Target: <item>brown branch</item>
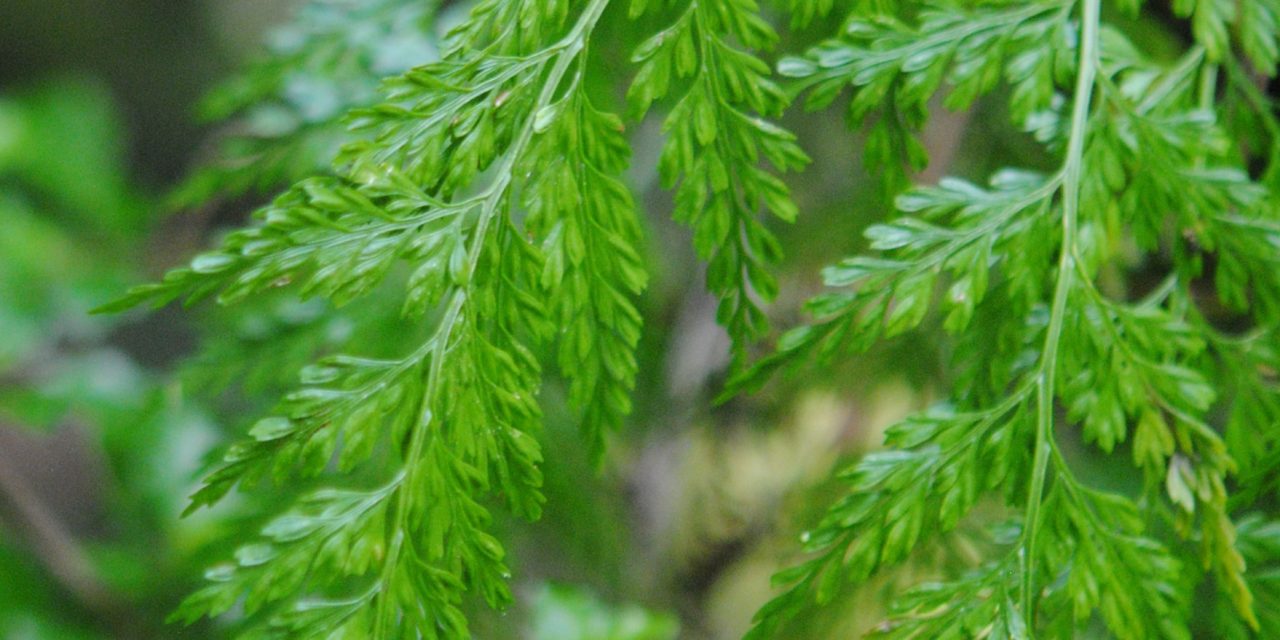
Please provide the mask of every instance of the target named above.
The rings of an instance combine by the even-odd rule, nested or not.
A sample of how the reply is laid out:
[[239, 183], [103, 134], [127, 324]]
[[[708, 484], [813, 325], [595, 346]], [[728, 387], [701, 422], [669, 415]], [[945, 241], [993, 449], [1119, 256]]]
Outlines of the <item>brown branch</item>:
[[[68, 530], [31, 488], [27, 480], [14, 466], [10, 457], [0, 452], [0, 507], [34, 550], [37, 558], [50, 574], [88, 611], [101, 611], [113, 609], [118, 604], [105, 586], [98, 578], [90, 562]], [[0, 429], [13, 428], [0, 424]]]

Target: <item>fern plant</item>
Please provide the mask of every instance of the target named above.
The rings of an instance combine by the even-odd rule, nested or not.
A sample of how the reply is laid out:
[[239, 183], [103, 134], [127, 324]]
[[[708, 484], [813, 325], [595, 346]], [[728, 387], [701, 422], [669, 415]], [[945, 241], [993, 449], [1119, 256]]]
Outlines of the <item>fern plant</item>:
[[[1144, 50], [1131, 35], [1160, 10], [1138, 0], [1063, 0], [915, 2], [792, 0], [784, 10], [764, 11], [752, 1], [479, 0], [442, 40], [434, 36], [435, 4], [422, 0], [312, 0], [282, 45], [209, 104], [215, 116], [244, 114], [286, 122], [228, 143], [227, 163], [200, 173], [183, 193], [190, 200], [286, 181], [294, 184], [215, 248], [105, 309], [213, 298], [230, 305], [282, 288], [342, 305], [365, 299], [378, 286], [394, 286], [403, 317], [431, 329], [397, 356], [330, 355], [303, 369], [299, 386], [228, 451], [192, 499], [191, 509], [215, 503], [237, 486], [323, 475], [327, 484], [273, 519], [181, 607], [176, 617], [189, 621], [243, 604], [248, 637], [467, 638], [464, 597], [473, 592], [498, 609], [511, 601], [505, 550], [491, 530], [493, 498], [524, 519], [542, 512], [539, 386], [554, 361], [595, 460], [629, 413], [642, 320], [635, 302], [645, 286], [643, 226], [627, 182], [628, 126], [658, 105], [666, 111], [658, 172], [674, 196], [673, 217], [689, 227], [737, 363], [727, 395], [760, 387], [779, 369], [844, 357], [905, 333], [938, 331], [953, 354], [949, 400], [889, 428], [884, 449], [867, 455], [839, 475], [843, 494], [802, 538], [805, 559], [776, 576], [781, 592], [758, 613], [750, 638], [796, 637], [805, 613], [912, 555], [927, 539], [953, 534], [978, 503], [1002, 504], [1009, 520], [991, 531], [982, 562], [902, 592], [874, 634], [890, 637], [1190, 637], [1196, 599], [1213, 599], [1216, 630], [1231, 638], [1280, 633], [1274, 582], [1262, 571], [1280, 542], [1265, 509], [1276, 475], [1280, 417], [1275, 340], [1280, 314], [1280, 122], [1266, 84], [1279, 59], [1280, 6], [1272, 0], [1176, 0], [1169, 20], [1186, 20], [1188, 39], [1178, 52]], [[865, 130], [866, 164], [895, 199], [884, 221], [865, 230], [870, 250], [824, 269], [825, 291], [804, 305], [813, 322], [781, 334], [773, 354], [752, 360], [751, 346], [771, 332], [762, 307], [779, 292], [771, 267], [782, 254], [767, 217], [791, 220], [799, 213], [781, 176], [809, 162], [794, 136], [773, 122], [795, 99], [809, 109], [828, 109], [846, 93], [849, 125]], [[1010, 123], [1040, 145], [1043, 163], [995, 171], [983, 185], [957, 178], [907, 187], [928, 157], [919, 135], [936, 105], [963, 111], [978, 102], [1004, 104]], [[832, 38], [777, 62], [784, 88], [761, 57], [778, 39], [769, 17], [803, 28], [838, 5], [849, 13]], [[627, 121], [614, 114], [604, 32], [658, 25], [631, 57]], [[1079, 440], [1137, 478], [1127, 487], [1101, 486], [1080, 469]], [[357, 470], [381, 481], [366, 487], [340, 478]], [[331, 147], [331, 169], [308, 163]]]

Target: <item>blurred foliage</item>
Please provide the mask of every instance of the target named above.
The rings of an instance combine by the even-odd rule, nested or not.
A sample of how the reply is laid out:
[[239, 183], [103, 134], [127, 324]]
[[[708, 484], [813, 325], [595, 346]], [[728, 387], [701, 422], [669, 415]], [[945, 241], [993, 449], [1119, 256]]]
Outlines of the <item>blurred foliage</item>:
[[[0, 427], [9, 446], [2, 470], [6, 540], [2, 552], [6, 585], [0, 592], [0, 634], [6, 637], [61, 638], [155, 634], [159, 617], [173, 603], [172, 586], [187, 582], [191, 570], [183, 541], [202, 524], [173, 520], [185, 485], [210, 437], [207, 419], [163, 386], [162, 380], [109, 343], [121, 320], [87, 315], [93, 304], [139, 274], [137, 266], [148, 230], [148, 204], [129, 184], [124, 171], [121, 127], [106, 90], [91, 81], [64, 78], [0, 99], [0, 323]], [[58, 547], [50, 537], [80, 538], [83, 547]], [[56, 487], [36, 484], [41, 479], [63, 480]], [[43, 465], [52, 470], [49, 476], [30, 475]], [[36, 459], [17, 459], [19, 450]]]
[[581, 591], [557, 585], [549, 585], [543, 587], [533, 599], [532, 606], [534, 613], [531, 640], [673, 640], [677, 637], [678, 625], [673, 617], [652, 614], [633, 606], [616, 609], [607, 606]]
[[342, 119], [350, 109], [375, 104], [380, 79], [405, 72], [413, 60], [418, 65], [438, 57], [434, 25], [435, 1], [372, 0], [358, 5], [338, 0], [303, 4], [289, 23], [270, 33], [268, 52], [241, 74], [209, 94], [200, 107], [201, 117], [215, 122], [237, 117], [238, 127], [221, 141], [217, 161], [191, 175], [172, 195], [171, 204], [178, 207], [202, 204], [215, 196], [239, 195], [252, 190], [260, 193], [323, 170], [345, 141], [346, 127]]
[[91, 338], [115, 320], [88, 317], [87, 312], [103, 293], [137, 275], [123, 240], [140, 237], [145, 209], [140, 198], [129, 189], [123, 171], [120, 125], [101, 86], [64, 81], [47, 84], [18, 98], [0, 101], [0, 176], [8, 186], [0, 192], [0, 215], [4, 216], [6, 233], [0, 236], [0, 308], [6, 330], [0, 337], [0, 364], [12, 364], [24, 355], [60, 339]]

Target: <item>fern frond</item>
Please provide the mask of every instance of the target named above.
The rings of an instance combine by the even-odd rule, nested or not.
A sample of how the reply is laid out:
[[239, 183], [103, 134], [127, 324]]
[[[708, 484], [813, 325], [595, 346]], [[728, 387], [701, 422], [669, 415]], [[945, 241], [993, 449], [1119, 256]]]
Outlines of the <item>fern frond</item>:
[[619, 426], [631, 408], [631, 396], [638, 368], [634, 353], [641, 331], [641, 318], [633, 299], [646, 285], [647, 276], [637, 249], [641, 234], [638, 214], [628, 189], [617, 177], [626, 164], [629, 152], [620, 118], [596, 109], [579, 83], [576, 90], [536, 115], [546, 128], [527, 157], [524, 173], [538, 176], [528, 189], [525, 205], [530, 215], [527, 228], [539, 240], [546, 261], [540, 279], [541, 287], [552, 293], [551, 312], [559, 328], [559, 367], [570, 380], [569, 399], [582, 413], [582, 427], [593, 458], [598, 462], [604, 450], [604, 435]]
[[869, 12], [854, 12], [839, 38], [822, 42], [802, 57], [786, 57], [779, 63], [779, 73], [798, 80], [798, 89], [807, 91], [806, 108], [819, 109], [830, 105], [847, 85], [855, 90], [848, 111], [850, 121], [858, 126], [870, 121], [865, 153], [867, 165], [888, 175], [890, 191], [897, 191], [905, 184], [907, 170], [918, 171], [928, 164], [927, 152], [916, 135], [927, 119], [929, 102], [945, 82], [951, 87], [943, 103], [950, 109], [965, 109], [1005, 78], [1013, 87], [1012, 101], [1015, 118], [1020, 121], [1049, 105], [1057, 80], [1072, 72], [1072, 45], [1065, 17], [1072, 2], [1001, 2], [967, 11], [939, 8], [921, 10], [918, 26], [911, 26], [890, 15], [880, 14], [863, 19]]
[[[760, 117], [778, 115], [789, 101], [781, 89], [768, 78], [769, 68], [749, 51], [771, 48], [777, 35], [758, 13], [754, 0], [724, 0], [688, 3], [670, 25], [641, 44], [632, 56], [641, 66], [627, 94], [634, 114], [640, 117], [684, 79], [686, 88], [663, 122], [668, 137], [658, 167], [665, 186], [676, 188], [674, 218], [691, 227], [698, 256], [708, 261], [707, 287], [721, 300], [716, 319], [727, 328], [739, 357], [747, 343], [764, 335], [768, 324], [759, 302], [774, 299], [778, 285], [767, 267], [781, 257], [777, 240], [757, 217], [766, 210], [784, 221], [793, 221], [797, 210], [784, 183], [759, 165], [762, 158], [781, 171], [801, 169], [808, 161], [790, 133]], [[632, 15], [644, 12], [647, 2], [632, 2]]]
[[845, 497], [830, 507], [818, 527], [802, 535], [806, 549], [813, 557], [776, 575], [775, 582], [787, 584], [789, 588], [760, 610], [749, 639], [778, 637], [785, 623], [812, 603], [826, 604], [846, 581], [862, 581], [883, 566], [901, 561], [922, 539], [952, 529], [983, 494], [1001, 486], [1018, 486], [1017, 480], [1027, 475], [1027, 461], [1018, 452], [1027, 448], [1033, 430], [1032, 385], [1024, 385], [1002, 405], [975, 412], [958, 412], [945, 405], [897, 424], [886, 435], [887, 451], [869, 454], [839, 476], [847, 486]]
[[[976, 549], [898, 598], [872, 635], [894, 638], [1070, 637], [1086, 629], [1128, 639], [1196, 636], [1192, 597], [1205, 596], [1223, 633], [1277, 635], [1279, 593], [1265, 567], [1280, 550], [1278, 528], [1254, 508], [1280, 485], [1280, 205], [1280, 111], [1265, 82], [1280, 59], [1280, 0], [1175, 0], [1169, 20], [1186, 19], [1190, 39], [1180, 51], [1147, 51], [1130, 18], [1104, 16], [1102, 0], [840, 3], [849, 16], [837, 35], [777, 65], [785, 90], [760, 58], [779, 38], [754, 0], [629, 1], [631, 19], [650, 12], [662, 28], [637, 47], [626, 97], [633, 118], [665, 108], [658, 174], [674, 195], [674, 218], [689, 228], [738, 366], [769, 329], [762, 306], [779, 293], [771, 268], [782, 253], [769, 216], [790, 222], [799, 209], [781, 175], [809, 162], [793, 134], [774, 123], [798, 94], [810, 109], [827, 108], [848, 87], [850, 127], [865, 130], [865, 156], [894, 206], [864, 231], [869, 250], [824, 269], [825, 290], [804, 305], [813, 322], [782, 333], [774, 353], [736, 371], [726, 394], [755, 389], [780, 370], [869, 350], [877, 343], [936, 328], [955, 373], [942, 402], [887, 429], [884, 449], [867, 454], [836, 476], [838, 497], [802, 539], [805, 558], [775, 577], [781, 592], [758, 613], [750, 638], [787, 638], [798, 618], [954, 533], [994, 501], [1012, 518], [990, 548]], [[598, 25], [622, 10], [607, 0], [477, 0], [465, 20], [436, 43], [433, 2], [311, 0], [287, 40], [210, 104], [215, 115], [251, 119], [276, 114], [285, 125], [233, 143], [227, 164], [194, 178], [184, 195], [199, 198], [286, 182], [292, 185], [209, 251], [102, 310], [213, 299], [224, 305], [285, 293], [338, 307], [377, 300], [414, 325], [391, 353], [356, 338], [302, 370], [298, 385], [229, 449], [192, 498], [192, 510], [267, 481], [316, 483], [232, 555], [174, 616], [184, 621], [236, 611], [246, 638], [467, 638], [470, 593], [499, 609], [512, 602], [507, 552], [492, 532], [496, 509], [533, 520], [543, 512], [540, 386], [553, 359], [594, 461], [631, 410], [642, 321], [638, 300], [646, 285], [641, 214], [623, 179], [630, 154], [626, 125], [591, 87]], [[935, 104], [969, 110], [993, 101], [1042, 153], [980, 180], [945, 178], [932, 185], [905, 186], [928, 160], [920, 135]], [[837, 10], [832, 0], [788, 0], [794, 26]], [[1105, 456], [1130, 470], [1099, 479], [1090, 465]], [[1122, 15], [1143, 15], [1142, 0], [1121, 0]]]
[[[778, 637], [790, 618], [828, 600], [842, 583], [864, 581], [880, 566], [901, 560], [921, 536], [948, 530], [981, 495], [1000, 488], [1006, 504], [1021, 511], [1023, 524], [1012, 554], [949, 582], [908, 593], [880, 631], [892, 637], [1019, 637], [1039, 632], [1066, 638], [1095, 614], [1116, 638], [1188, 637], [1187, 608], [1194, 584], [1181, 569], [1188, 564], [1204, 565], [1244, 626], [1259, 628], [1227, 487], [1237, 462], [1212, 417], [1221, 397], [1212, 377], [1219, 370], [1234, 372], [1243, 402], [1275, 394], [1239, 343], [1209, 330], [1190, 290], [1211, 251], [1218, 270], [1214, 281], [1222, 304], [1250, 314], [1263, 336], [1275, 325], [1268, 265], [1273, 264], [1275, 207], [1264, 201], [1268, 189], [1250, 179], [1212, 110], [1221, 45], [1215, 20], [1228, 18], [1210, 3], [1176, 8], [1196, 15], [1199, 44], [1171, 64], [1153, 63], [1119, 32], [1104, 25], [1097, 0], [1074, 2], [994, 3], [969, 11], [941, 7], [921, 12], [914, 28], [891, 18], [850, 22], [846, 35], [780, 67], [811, 91], [811, 105], [824, 106], [847, 84], [854, 85], [853, 125], [878, 108], [897, 130], [868, 136], [869, 153], [885, 160], [884, 148], [897, 148], [897, 164], [911, 165], [910, 145], [899, 135], [924, 124], [927, 102], [946, 79], [954, 85], [947, 102], [961, 108], [1006, 78], [1012, 116], [1061, 157], [1061, 169], [1047, 177], [994, 180], [990, 192], [953, 179], [903, 193], [894, 204], [903, 217], [867, 229], [869, 244], [880, 256], [849, 258], [823, 273], [832, 291], [811, 300], [806, 308], [818, 321], [783, 334], [776, 352], [734, 380], [730, 390], [755, 387], [772, 371], [808, 358], [823, 358], [919, 327], [935, 304], [934, 290], [947, 282], [942, 325], [964, 345], [957, 353], [976, 358], [954, 404], [1018, 417], [974, 424], [911, 418], [888, 431], [885, 451], [869, 454], [846, 474], [851, 486], [807, 539], [810, 558], [776, 577], [789, 588], [759, 612], [752, 637]], [[1141, 500], [1086, 485], [1058, 441], [1066, 428], [1108, 453], [1132, 437], [1134, 464], [1145, 470]], [[1126, 262], [1124, 242], [1172, 257], [1172, 273], [1152, 294], [1132, 301], [1107, 288], [1106, 271]], [[1275, 430], [1266, 402], [1254, 413], [1238, 403], [1232, 438]], [[1167, 514], [1179, 539], [1198, 544], [1177, 546], [1158, 541], [1147, 525], [1152, 512]], [[972, 327], [975, 316], [999, 323], [996, 327]], [[1067, 84], [1075, 84], [1066, 101], [1056, 95]], [[1245, 89], [1252, 108], [1266, 105]]]
[[481, 3], [450, 39], [443, 58], [386, 83], [384, 102], [354, 112], [352, 124], [370, 136], [343, 149], [340, 177], [306, 179], [256, 214], [257, 224], [228, 235], [218, 250], [202, 255], [156, 284], [135, 288], [116, 307], [216, 296], [225, 305], [276, 287], [296, 286], [300, 296], [318, 295], [340, 305], [363, 297], [404, 262], [411, 266], [403, 293], [405, 315], [428, 318], [436, 328], [428, 339], [404, 357], [381, 361], [349, 356], [328, 357], [303, 372], [303, 387], [285, 397], [272, 416], [258, 422], [193, 498], [192, 508], [214, 503], [233, 487], [270, 475], [277, 480], [357, 467], [386, 445], [400, 470], [372, 490], [319, 490], [263, 529], [261, 541], [240, 548], [234, 566], [214, 573], [215, 584], [189, 597], [176, 616], [187, 620], [223, 612], [243, 597], [256, 628], [269, 637], [466, 637], [468, 627], [460, 608], [463, 594], [476, 591], [494, 608], [511, 602], [504, 548], [488, 531], [491, 516], [483, 498], [500, 494], [513, 513], [532, 520], [541, 514], [539, 363], [525, 343], [551, 337], [553, 323], [563, 322], [562, 359], [594, 449], [601, 450], [601, 431], [616, 426], [629, 407], [640, 321], [632, 300], [645, 283], [636, 247], [640, 234], [629, 196], [617, 180], [629, 153], [616, 119], [591, 107], [580, 87], [589, 37], [608, 2], [593, 0], [570, 17], [570, 3]]

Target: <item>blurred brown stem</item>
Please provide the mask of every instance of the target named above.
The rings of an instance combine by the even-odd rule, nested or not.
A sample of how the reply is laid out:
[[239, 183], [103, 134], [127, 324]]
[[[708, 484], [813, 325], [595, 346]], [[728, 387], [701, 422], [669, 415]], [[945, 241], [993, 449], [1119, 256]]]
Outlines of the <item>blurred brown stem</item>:
[[7, 456], [0, 454], [0, 501], [19, 531], [23, 532], [36, 553], [36, 557], [52, 576], [88, 610], [101, 611], [114, 608], [114, 602], [108, 590], [98, 579], [89, 561], [68, 531], [31, 489], [26, 479], [15, 469]]

